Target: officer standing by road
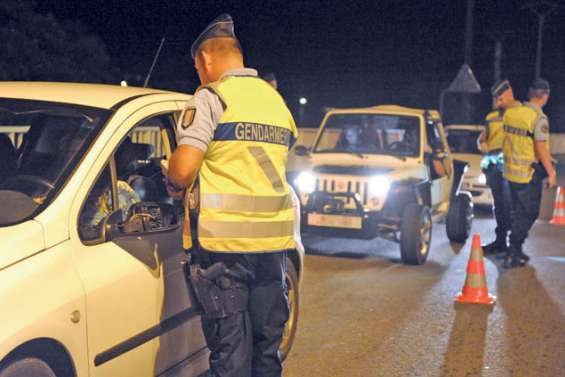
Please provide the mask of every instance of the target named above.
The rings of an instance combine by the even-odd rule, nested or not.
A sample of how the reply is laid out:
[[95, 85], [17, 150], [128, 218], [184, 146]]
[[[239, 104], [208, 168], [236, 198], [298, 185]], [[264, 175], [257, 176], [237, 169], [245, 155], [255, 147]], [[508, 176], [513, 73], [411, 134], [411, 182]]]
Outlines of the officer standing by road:
[[539, 213], [542, 190], [542, 180], [547, 177], [549, 187], [556, 187], [556, 173], [553, 166], [548, 144], [549, 134], [549, 125], [547, 116], [543, 113], [542, 109], [549, 99], [550, 88], [548, 82], [543, 79], [536, 79], [529, 88], [529, 101], [523, 105], [509, 109], [505, 112], [503, 120], [504, 126], [504, 177], [509, 181], [512, 200], [512, 222], [510, 240], [510, 246], [504, 264], [506, 268], [522, 266], [528, 262], [529, 258], [522, 250], [523, 244]]
[[514, 97], [513, 91], [508, 80], [501, 80], [493, 85], [491, 92], [493, 98], [494, 108], [486, 117], [485, 129], [481, 134], [479, 138], [479, 146], [484, 155], [481, 163], [481, 167], [485, 175], [487, 184], [490, 188], [493, 196], [494, 212], [497, 225], [495, 231], [496, 237], [494, 241], [486, 245], [482, 245], [485, 253], [491, 253], [506, 252], [508, 248], [507, 242], [507, 238], [511, 225], [511, 202], [509, 186], [503, 175], [504, 161], [504, 156], [502, 151], [504, 138], [503, 119], [504, 110], [521, 105]]
[[202, 85], [188, 102], [177, 128], [177, 148], [172, 155], [168, 171], [168, 191], [177, 198], [198, 179], [200, 199], [196, 239], [190, 251], [201, 255], [203, 269], [191, 269], [191, 279], [203, 311], [202, 320], [204, 333], [211, 352], [210, 367], [214, 376], [281, 376], [282, 367], [278, 352], [289, 310], [284, 280], [286, 251], [295, 247], [293, 233], [295, 219], [291, 197], [285, 176], [285, 166], [288, 150], [298, 135], [292, 116], [280, 95], [252, 69], [244, 67], [242, 50], [235, 35], [232, 18], [225, 13], [209, 24], [192, 45], [191, 52]]

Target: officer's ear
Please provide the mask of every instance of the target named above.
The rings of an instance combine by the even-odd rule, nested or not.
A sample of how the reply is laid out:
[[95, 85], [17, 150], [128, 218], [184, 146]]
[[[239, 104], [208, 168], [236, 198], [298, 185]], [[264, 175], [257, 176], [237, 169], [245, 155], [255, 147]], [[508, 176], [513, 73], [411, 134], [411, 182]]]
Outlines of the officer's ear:
[[203, 66], [207, 68], [205, 69], [209, 69], [213, 62], [213, 54], [209, 52], [204, 49], [202, 49], [199, 53], [200, 56], [202, 60]]

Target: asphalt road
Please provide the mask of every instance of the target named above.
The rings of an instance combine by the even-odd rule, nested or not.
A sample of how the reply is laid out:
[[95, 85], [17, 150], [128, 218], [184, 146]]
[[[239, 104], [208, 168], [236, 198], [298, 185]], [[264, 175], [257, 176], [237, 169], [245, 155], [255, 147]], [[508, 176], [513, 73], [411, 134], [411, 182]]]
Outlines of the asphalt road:
[[[445, 224], [434, 224], [431, 255], [424, 266], [405, 266], [399, 263], [399, 247], [395, 243], [379, 239], [364, 241], [306, 236], [303, 241], [307, 249], [305, 276], [303, 282], [298, 332], [294, 347], [285, 365], [284, 377], [393, 376], [522, 376], [527, 377], [565, 376], [565, 227], [537, 222], [524, 249], [532, 258], [528, 267], [506, 270], [502, 269], [502, 260], [491, 257], [485, 260], [489, 291], [497, 296], [497, 303], [491, 308], [473, 305], [454, 305], [454, 297], [464, 284], [471, 240], [464, 245], [451, 245], [445, 236]], [[494, 221], [483, 214], [473, 222], [473, 232], [479, 232], [485, 242], [493, 237]]]

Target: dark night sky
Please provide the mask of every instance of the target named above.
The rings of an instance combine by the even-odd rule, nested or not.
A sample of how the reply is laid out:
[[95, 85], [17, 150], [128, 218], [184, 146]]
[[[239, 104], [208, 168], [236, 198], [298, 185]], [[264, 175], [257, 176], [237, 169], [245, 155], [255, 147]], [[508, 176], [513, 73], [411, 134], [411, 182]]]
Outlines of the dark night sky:
[[[189, 54], [190, 44], [206, 24], [220, 13], [227, 12], [234, 16], [236, 32], [245, 51], [247, 65], [263, 71], [274, 71], [278, 77], [281, 91], [293, 109], [299, 96], [309, 97], [309, 121], [313, 122], [322, 106], [359, 106], [396, 102], [404, 105], [437, 107], [439, 93], [455, 75], [463, 60], [465, 0], [281, 1], [244, 1], [162, 0], [80, 1], [44, 0], [39, 3], [39, 11], [53, 13], [57, 18], [78, 20], [104, 41], [114, 64], [124, 73], [146, 74], [161, 37], [168, 38], [152, 79], [155, 86], [193, 92], [198, 83]], [[523, 97], [534, 73], [537, 19], [530, 11], [520, 9], [526, 1], [475, 0], [473, 68], [482, 87], [488, 90], [492, 83], [493, 69], [493, 43], [486, 33], [505, 34], [504, 53], [502, 65], [503, 75], [511, 79], [519, 96]], [[542, 75], [551, 81], [554, 91], [548, 112], [561, 116], [559, 103], [565, 103], [565, 78], [562, 67], [565, 56], [565, 9], [560, 9], [547, 18], [544, 40]]]

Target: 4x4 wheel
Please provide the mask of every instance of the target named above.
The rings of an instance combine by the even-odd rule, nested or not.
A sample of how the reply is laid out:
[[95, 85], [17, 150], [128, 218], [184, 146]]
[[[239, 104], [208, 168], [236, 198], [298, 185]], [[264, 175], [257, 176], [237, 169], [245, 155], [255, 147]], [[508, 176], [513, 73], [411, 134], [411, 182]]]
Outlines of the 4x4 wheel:
[[292, 347], [296, 333], [297, 327], [299, 308], [298, 274], [294, 265], [291, 259], [287, 258], [286, 266], [287, 265], [285, 276], [285, 280], [288, 292], [289, 308], [289, 318], [285, 326], [282, 340], [279, 349], [281, 359], [284, 360], [288, 355]]
[[451, 201], [446, 220], [446, 228], [448, 239], [453, 242], [464, 243], [470, 234], [473, 217], [473, 204], [471, 194], [467, 192], [460, 192]]
[[422, 265], [426, 260], [430, 249], [432, 230], [432, 222], [430, 209], [426, 206], [423, 206], [416, 203], [411, 203], [405, 208], [401, 222], [400, 249], [402, 262], [406, 264], [415, 265]]

